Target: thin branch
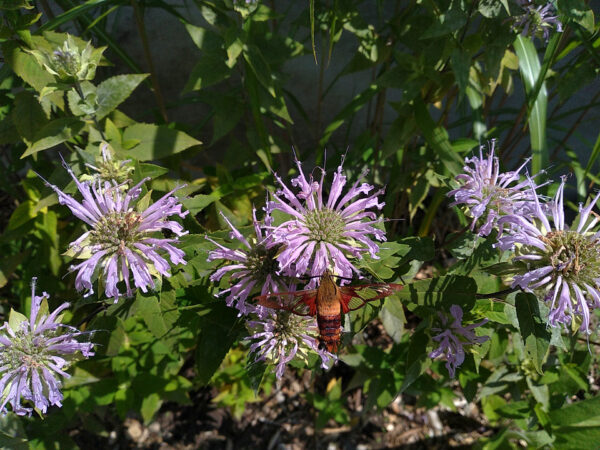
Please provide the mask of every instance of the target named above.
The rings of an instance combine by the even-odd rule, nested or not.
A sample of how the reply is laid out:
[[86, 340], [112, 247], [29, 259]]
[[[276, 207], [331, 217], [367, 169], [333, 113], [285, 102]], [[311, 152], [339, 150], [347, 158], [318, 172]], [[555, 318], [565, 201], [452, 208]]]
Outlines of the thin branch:
[[517, 291], [521, 289], [519, 288], [508, 288], [497, 292], [485, 294], [477, 294], [475, 295], [477, 299], [481, 299], [494, 298], [504, 296]]

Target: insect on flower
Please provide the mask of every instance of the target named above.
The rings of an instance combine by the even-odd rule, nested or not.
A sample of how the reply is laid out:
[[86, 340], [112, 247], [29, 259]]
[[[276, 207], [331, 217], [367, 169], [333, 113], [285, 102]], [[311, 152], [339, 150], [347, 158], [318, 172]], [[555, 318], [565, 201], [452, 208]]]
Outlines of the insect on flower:
[[341, 318], [342, 314], [359, 309], [369, 302], [387, 297], [404, 287], [403, 285], [392, 283], [379, 283], [350, 286], [338, 286], [333, 279], [333, 275], [327, 269], [321, 277], [319, 286], [315, 289], [268, 294], [256, 297], [259, 305], [274, 309], [286, 310], [301, 316], [317, 316], [317, 321], [320, 334], [320, 346], [325, 348], [330, 352], [337, 352], [340, 341]]

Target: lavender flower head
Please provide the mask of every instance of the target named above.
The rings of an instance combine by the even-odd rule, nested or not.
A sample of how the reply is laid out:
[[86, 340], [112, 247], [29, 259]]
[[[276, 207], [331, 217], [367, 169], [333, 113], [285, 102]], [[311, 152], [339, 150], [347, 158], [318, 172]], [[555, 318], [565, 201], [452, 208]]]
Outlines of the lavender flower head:
[[[134, 286], [147, 293], [148, 287], [155, 289], [154, 278], [160, 275], [170, 277], [170, 265], [165, 256], [169, 257], [171, 264], [186, 264], [183, 251], [174, 246], [178, 241], [178, 237], [187, 233], [179, 223], [167, 218], [175, 214], [182, 218], [186, 216], [188, 211], [182, 212], [182, 206], [172, 194], [183, 186], [177, 187], [146, 208], [142, 207], [137, 199], [147, 178], [125, 192], [118, 183], [79, 181], [68, 165], [63, 164], [75, 182], [77, 187], [83, 198], [80, 202], [46, 181], [47, 185], [57, 193], [60, 204], [66, 205], [76, 217], [85, 222], [89, 228], [83, 235], [71, 244], [67, 254], [86, 261], [70, 267], [71, 272], [77, 271], [75, 286], [78, 291], [86, 291], [85, 297], [92, 294], [95, 279], [101, 277], [105, 284], [105, 296], [114, 298], [115, 303], [122, 294], [117, 284], [122, 281], [125, 285], [125, 292], [128, 297], [133, 295], [130, 279], [133, 275]], [[166, 238], [159, 232], [169, 229], [176, 237]]]
[[562, 32], [562, 25], [556, 14], [556, 10], [551, 2], [548, 2], [544, 5], [536, 5], [535, 1], [525, 0], [517, 0], [523, 10], [522, 14], [514, 17], [514, 27], [521, 32], [522, 36], [534, 36], [541, 33], [547, 43], [550, 36], [550, 30], [556, 28], [557, 32]]
[[[229, 288], [220, 292], [220, 294], [229, 293], [225, 300], [228, 306], [235, 306], [243, 315], [256, 312], [258, 307], [249, 304], [245, 301], [253, 291], [260, 289], [260, 295], [291, 290], [286, 284], [285, 279], [277, 274], [278, 263], [275, 258], [279, 246], [273, 244], [270, 235], [263, 232], [263, 228], [256, 218], [256, 209], [253, 209], [253, 220], [256, 239], [247, 240], [222, 213], [222, 216], [231, 229], [230, 238], [238, 241], [246, 248], [238, 249], [231, 249], [224, 246], [207, 237], [205, 238], [219, 248], [210, 252], [207, 261], [222, 260], [230, 261], [232, 263], [222, 266], [209, 279], [214, 282], [218, 281], [228, 272], [232, 273], [230, 278], [234, 284]], [[268, 213], [264, 220], [266, 226], [271, 226], [272, 220]]]
[[[322, 275], [329, 268], [334, 274], [349, 278], [355, 273], [359, 274], [358, 269], [351, 263], [349, 258], [360, 258], [366, 253], [377, 260], [379, 248], [372, 238], [385, 242], [385, 231], [374, 227], [384, 219], [377, 219], [376, 213], [368, 209], [381, 210], [385, 204], [377, 198], [384, 190], [372, 192], [374, 186], [358, 181], [343, 195], [343, 191], [347, 181], [342, 172], [342, 162], [334, 175], [328, 197], [325, 201], [323, 194], [325, 173], [323, 169], [320, 181], [315, 181], [311, 176], [307, 179], [302, 169], [300, 161], [295, 160], [300, 174], [291, 180], [291, 184], [300, 190], [296, 195], [276, 174], [275, 177], [281, 189], [273, 195], [274, 200], [267, 203], [268, 211], [280, 210], [289, 217], [281, 224], [273, 229], [273, 242], [283, 246], [283, 250], [277, 256], [281, 272], [296, 277], [301, 277], [307, 274], [314, 277]], [[318, 278], [313, 278], [307, 287], [315, 287]]]
[[454, 378], [457, 367], [464, 363], [465, 355], [464, 346], [469, 345], [480, 344], [488, 340], [489, 336], [477, 336], [473, 330], [478, 327], [488, 322], [487, 318], [478, 323], [465, 326], [462, 325], [463, 312], [460, 306], [456, 305], [452, 305], [450, 309], [452, 319], [446, 314], [438, 311], [438, 315], [442, 326], [439, 328], [432, 328], [432, 331], [439, 333], [431, 339], [439, 343], [439, 347], [430, 353], [428, 357], [435, 358], [441, 356], [445, 357], [446, 361], [445, 365], [451, 377]]
[[252, 335], [246, 339], [251, 342], [250, 351], [256, 361], [265, 361], [276, 365], [276, 378], [281, 378], [288, 363], [295, 358], [307, 362], [308, 354], [315, 351], [321, 359], [321, 366], [326, 369], [336, 360], [336, 356], [323, 349], [319, 348], [318, 339], [319, 332], [314, 318], [299, 316], [286, 311], [275, 311], [269, 310], [264, 318], [248, 322], [248, 326]]
[[[579, 213], [571, 228], [565, 224], [563, 199], [565, 180], [563, 179], [550, 207], [549, 217], [536, 200], [535, 216], [530, 218], [514, 215], [507, 216], [499, 220], [501, 227], [508, 223], [511, 227], [511, 231], [500, 238], [497, 246], [503, 250], [516, 250], [514, 260], [523, 262], [519, 272], [513, 279], [512, 286], [534, 293], [544, 300], [550, 307], [548, 322], [552, 327], [562, 324], [570, 324], [575, 332], [577, 328], [590, 335], [590, 308], [600, 308], [600, 231], [593, 231], [599, 217], [591, 212], [600, 195], [596, 195], [586, 207], [579, 205]], [[531, 191], [535, 191], [532, 182]]]
[[473, 219], [471, 226], [472, 231], [479, 223], [478, 235], [487, 237], [495, 227], [500, 217], [511, 214], [530, 215], [532, 210], [532, 203], [536, 197], [535, 191], [530, 190], [528, 181], [521, 182], [519, 172], [527, 165], [528, 159], [517, 170], [501, 173], [498, 159], [494, 154], [495, 141], [491, 141], [491, 148], [486, 158], [483, 157], [483, 145], [479, 150], [479, 157], [465, 158], [464, 174], [456, 175], [456, 180], [461, 183], [460, 187], [449, 192], [447, 196], [454, 196], [455, 201], [451, 203], [451, 207], [462, 204], [468, 206], [468, 212]]
[[11, 405], [13, 412], [19, 415], [31, 415], [32, 409], [21, 404], [21, 398], [30, 401], [42, 413], [46, 413], [48, 407], [52, 405], [61, 406], [62, 398], [60, 377], [69, 377], [66, 371], [78, 351], [85, 358], [93, 356], [93, 344], [88, 342], [79, 342], [77, 338], [86, 334], [72, 327], [61, 324], [59, 314], [68, 307], [69, 303], [64, 303], [49, 314], [47, 300], [49, 296], [45, 292], [40, 296], [35, 295], [35, 277], [32, 283], [31, 313], [29, 319], [12, 310], [10, 318], [0, 329], [0, 413], [5, 414], [7, 404]]

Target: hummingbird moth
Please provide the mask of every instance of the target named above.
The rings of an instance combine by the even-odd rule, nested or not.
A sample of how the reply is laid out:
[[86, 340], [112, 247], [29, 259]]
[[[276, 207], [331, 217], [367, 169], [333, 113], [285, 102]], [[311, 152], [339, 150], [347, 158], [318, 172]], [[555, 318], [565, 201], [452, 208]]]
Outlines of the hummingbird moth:
[[330, 352], [337, 352], [340, 341], [341, 318], [343, 314], [359, 309], [369, 302], [387, 297], [402, 289], [403, 285], [392, 283], [379, 283], [350, 286], [338, 286], [333, 279], [333, 276], [328, 270], [321, 277], [319, 285], [316, 289], [274, 293], [255, 297], [259, 305], [274, 309], [285, 310], [301, 316], [316, 316], [320, 335], [319, 339], [320, 345], [324, 347]]

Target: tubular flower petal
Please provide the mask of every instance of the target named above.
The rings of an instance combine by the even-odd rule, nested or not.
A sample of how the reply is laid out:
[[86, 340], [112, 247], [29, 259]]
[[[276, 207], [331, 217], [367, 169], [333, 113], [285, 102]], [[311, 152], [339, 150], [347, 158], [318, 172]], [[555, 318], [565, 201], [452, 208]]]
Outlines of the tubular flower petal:
[[[235, 306], [244, 315], [254, 312], [260, 313], [262, 309], [249, 304], [245, 301], [254, 290], [262, 295], [275, 292], [288, 291], [292, 288], [287, 285], [284, 278], [278, 275], [277, 270], [278, 265], [275, 256], [279, 247], [273, 244], [270, 236], [256, 219], [256, 210], [253, 208], [253, 219], [256, 238], [247, 240], [222, 213], [222, 216], [231, 229], [230, 238], [239, 241], [243, 247], [239, 249], [231, 249], [224, 246], [207, 237], [205, 238], [218, 247], [218, 248], [210, 252], [207, 261], [222, 260], [231, 262], [219, 268], [211, 275], [210, 280], [214, 282], [219, 280], [227, 273], [231, 273], [232, 286], [220, 292], [221, 295], [227, 293], [226, 302], [228, 306]], [[271, 224], [271, 218], [267, 215], [264, 221], [267, 226]]]
[[451, 206], [464, 205], [468, 208], [468, 213], [473, 219], [471, 226], [472, 231], [478, 224], [478, 235], [487, 236], [497, 227], [499, 219], [505, 215], [514, 214], [526, 216], [532, 213], [532, 203], [536, 197], [535, 192], [531, 192], [528, 181], [520, 181], [520, 171], [527, 165], [528, 160], [515, 171], [501, 173], [498, 159], [494, 154], [495, 141], [491, 141], [491, 147], [487, 157], [483, 157], [483, 145], [479, 150], [479, 157], [465, 158], [464, 173], [455, 178], [462, 185], [446, 194], [455, 198]]
[[[506, 223], [511, 225], [510, 231], [499, 239], [497, 246], [503, 250], [515, 250], [515, 260], [524, 262], [513, 279], [512, 286], [534, 293], [547, 302], [550, 309], [548, 323], [552, 326], [571, 324], [574, 330], [578, 328], [586, 334], [590, 334], [590, 309], [598, 307], [600, 298], [600, 235], [592, 230], [597, 223], [597, 217], [591, 212], [600, 195], [596, 195], [586, 207], [579, 205], [579, 213], [571, 227], [565, 225], [563, 198], [565, 181], [563, 180], [547, 212], [536, 202], [533, 217], [527, 218], [510, 215], [501, 219], [501, 227]], [[530, 189], [533, 195], [534, 189], [532, 181]]]
[[[86, 260], [69, 268], [71, 272], [77, 271], [75, 286], [78, 291], [86, 291], [85, 296], [92, 294], [94, 280], [102, 275], [105, 282], [105, 295], [116, 300], [123, 294], [117, 285], [119, 281], [124, 281], [127, 297], [132, 296], [134, 292], [130, 285], [130, 271], [133, 276], [135, 286], [146, 293], [148, 287], [154, 288], [152, 270], [168, 277], [170, 265], [158, 252], [168, 255], [172, 265], [186, 264], [183, 251], [172, 245], [178, 242], [178, 237], [188, 234], [179, 223], [168, 218], [174, 214], [182, 218], [187, 215], [188, 211], [183, 212], [181, 205], [173, 193], [184, 186], [177, 187], [143, 210], [134, 209], [146, 178], [130, 189], [122, 190], [123, 186], [116, 183], [83, 181], [77, 179], [69, 166], [64, 163], [65, 167], [75, 182], [84, 200], [80, 202], [46, 181], [47, 185], [57, 193], [60, 203], [67, 206], [75, 216], [82, 220], [88, 225], [89, 229], [83, 236], [70, 244], [70, 252], [76, 257]], [[164, 238], [161, 231], [168, 230], [177, 236], [172, 238]]]
[[319, 347], [317, 338], [319, 333], [315, 319], [296, 315], [285, 311], [270, 311], [262, 317], [247, 324], [251, 334], [247, 339], [250, 343], [250, 352], [256, 361], [265, 361], [275, 365], [277, 378], [281, 378], [288, 363], [295, 358], [300, 359], [306, 362], [309, 352], [316, 352], [321, 359], [321, 367], [328, 368], [336, 360], [336, 356]]
[[300, 277], [307, 275], [314, 277], [307, 286], [314, 287], [318, 277], [327, 269], [340, 276], [349, 278], [360, 271], [351, 263], [350, 258], [359, 258], [367, 252], [373, 258], [378, 258], [379, 246], [372, 240], [385, 241], [385, 232], [374, 226], [384, 219], [377, 219], [376, 211], [380, 211], [385, 204], [378, 199], [383, 190], [372, 192], [375, 187], [358, 181], [343, 195], [347, 180], [342, 173], [342, 164], [338, 167], [326, 200], [323, 194], [325, 170], [319, 182], [305, 176], [300, 161], [295, 160], [300, 174], [291, 180], [291, 185], [300, 192], [294, 193], [279, 176], [274, 175], [281, 188], [267, 204], [267, 211], [279, 210], [288, 216], [283, 223], [272, 229], [273, 243], [281, 245], [283, 249], [277, 256], [281, 272], [290, 276]]
[[556, 32], [562, 32], [562, 24], [556, 14], [556, 10], [550, 1], [543, 5], [536, 5], [535, 1], [527, 0], [517, 0], [522, 9], [522, 14], [514, 17], [514, 28], [519, 31], [524, 36], [530, 36], [543, 35], [544, 40], [548, 42], [550, 35], [550, 31], [556, 28]]
[[487, 323], [487, 319], [475, 324], [464, 326], [462, 324], [463, 311], [459, 305], [452, 305], [450, 309], [451, 319], [446, 313], [437, 312], [442, 326], [438, 328], [432, 328], [432, 331], [439, 333], [431, 339], [439, 343], [439, 347], [430, 353], [429, 357], [434, 358], [442, 356], [446, 359], [446, 367], [451, 377], [454, 378], [457, 367], [461, 365], [464, 361], [465, 357], [464, 345], [471, 345], [483, 343], [490, 338], [487, 336], [477, 336], [473, 331], [475, 328]]
[[12, 326], [6, 321], [0, 329], [0, 413], [5, 414], [7, 404], [11, 405], [13, 412], [19, 415], [31, 415], [32, 409], [21, 404], [21, 398], [30, 401], [42, 413], [46, 413], [48, 407], [54, 405], [61, 406], [63, 396], [60, 390], [62, 377], [69, 377], [66, 370], [78, 351], [85, 358], [93, 356], [93, 343], [79, 342], [76, 338], [89, 334], [60, 323], [59, 314], [68, 307], [69, 303], [64, 303], [50, 314], [47, 308], [48, 294], [44, 292], [40, 297], [35, 295], [35, 277], [32, 284], [32, 297], [30, 318]]

